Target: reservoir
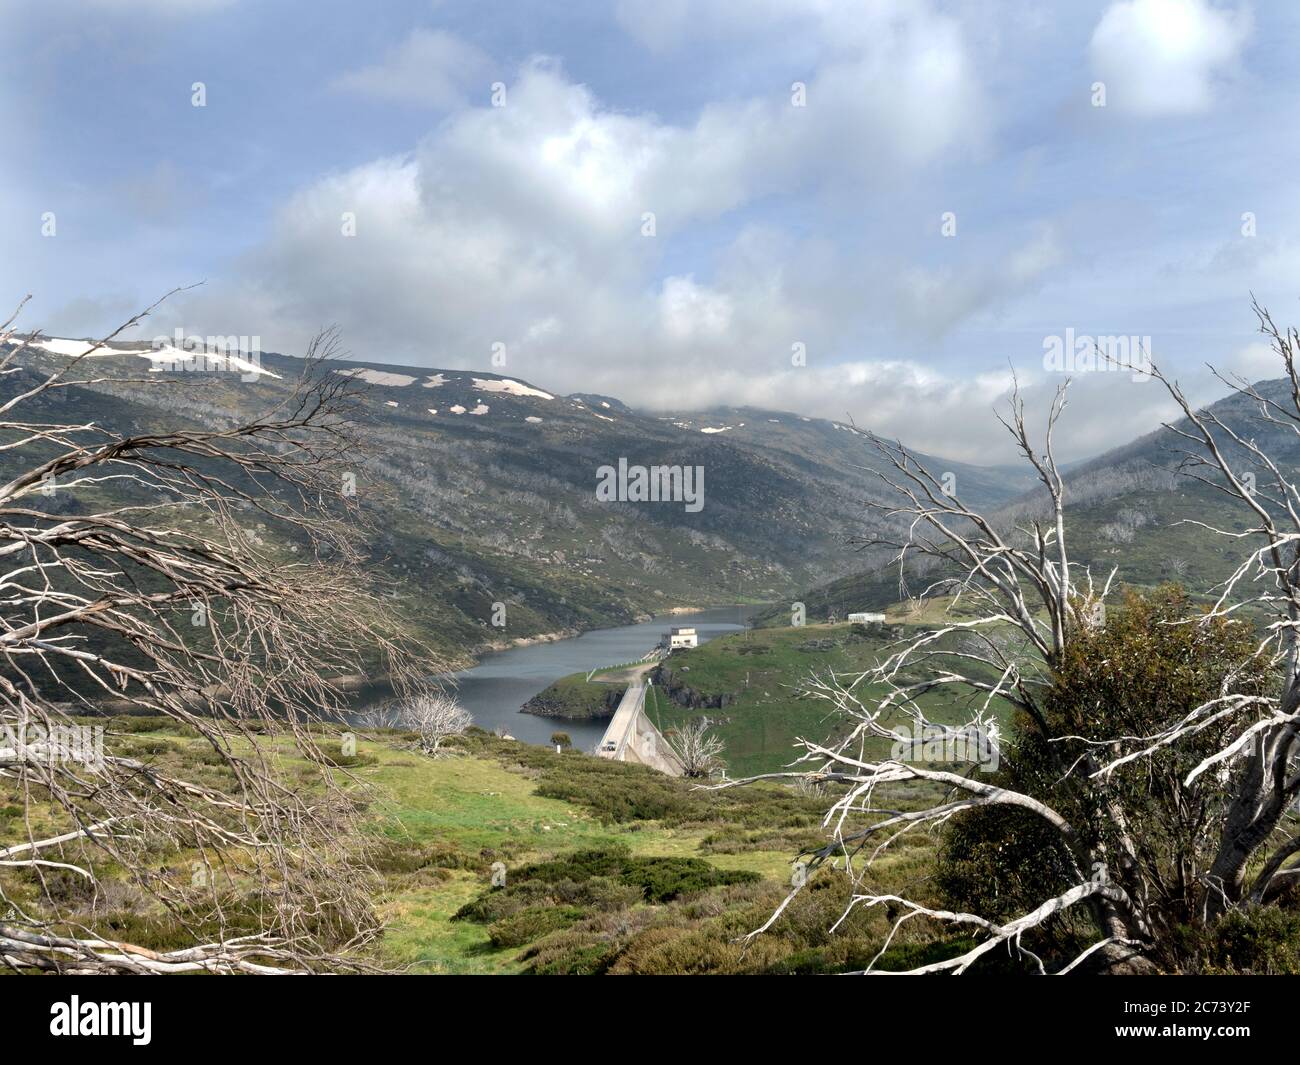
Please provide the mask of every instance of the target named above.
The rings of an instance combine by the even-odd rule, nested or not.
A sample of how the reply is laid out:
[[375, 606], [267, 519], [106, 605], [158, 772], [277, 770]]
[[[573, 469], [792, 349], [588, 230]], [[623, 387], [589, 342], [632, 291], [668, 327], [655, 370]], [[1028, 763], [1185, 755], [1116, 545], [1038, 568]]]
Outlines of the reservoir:
[[540, 643], [485, 655], [479, 665], [454, 675], [458, 701], [472, 714], [476, 725], [489, 731], [504, 729], [520, 741], [545, 745], [554, 731], [567, 732], [578, 750], [591, 750], [603, 735], [607, 721], [583, 722], [518, 713], [521, 706], [556, 680], [567, 675], [638, 659], [652, 649], [671, 626], [692, 626], [697, 628], [700, 644], [724, 634], [743, 630], [755, 608], [734, 606], [658, 616], [650, 621], [633, 625], [587, 632], [575, 637], [548, 643]]

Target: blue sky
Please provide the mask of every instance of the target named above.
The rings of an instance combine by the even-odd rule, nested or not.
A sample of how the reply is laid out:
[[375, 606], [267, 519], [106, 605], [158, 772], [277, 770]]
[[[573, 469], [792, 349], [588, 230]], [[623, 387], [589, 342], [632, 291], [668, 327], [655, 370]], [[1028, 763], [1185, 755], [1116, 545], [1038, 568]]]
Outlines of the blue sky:
[[[1283, 321], [1300, 320], [1297, 4], [1198, 0], [1103, 0], [1049, 5], [991, 0], [673, 0], [588, 3], [401, 2], [378, 4], [234, 0], [0, 0], [0, 28], [7, 46], [0, 105], [9, 162], [0, 181], [0, 300], [34, 295], [22, 324], [60, 335], [97, 335], [176, 285], [205, 284], [170, 301], [142, 333], [257, 334], [267, 350], [299, 351], [318, 328], [337, 323], [356, 358], [427, 366], [488, 369], [493, 344], [505, 344], [506, 372], [555, 390], [598, 390], [659, 410], [745, 403], [855, 420], [929, 450], [977, 461], [1003, 461], [1009, 450], [991, 416], [1015, 368], [1033, 405], [1061, 380], [1042, 360], [1044, 338], [1065, 333], [1150, 336], [1153, 355], [1206, 399], [1217, 393], [1201, 366], [1207, 360], [1252, 377], [1275, 375], [1249, 313], [1252, 291]], [[1101, 372], [1078, 378], [1063, 445], [1074, 458], [1123, 442], [1169, 413], [1156, 385]], [[192, 107], [193, 83], [204, 83], [207, 106]], [[807, 365], [791, 365], [792, 345], [805, 345]], [[805, 107], [794, 106], [792, 83], [806, 85]], [[942, 235], [944, 212], [955, 214], [956, 235]], [[343, 214], [356, 217], [356, 236], [343, 235]]]

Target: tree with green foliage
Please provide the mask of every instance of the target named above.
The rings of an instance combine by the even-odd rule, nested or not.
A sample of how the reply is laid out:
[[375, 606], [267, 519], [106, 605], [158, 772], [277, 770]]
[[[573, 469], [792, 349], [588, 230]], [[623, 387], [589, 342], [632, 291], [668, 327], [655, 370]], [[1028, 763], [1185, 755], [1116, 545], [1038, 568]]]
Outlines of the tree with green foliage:
[[[1103, 624], [1083, 632], [1066, 648], [1042, 704], [1046, 732], [1025, 714], [1016, 713], [1012, 734], [1004, 745], [1005, 765], [989, 782], [1050, 804], [1077, 829], [1073, 839], [1040, 828], [1039, 819], [1015, 808], [985, 807], [957, 815], [944, 840], [939, 881], [950, 905], [1008, 919], [1036, 904], [1045, 888], [1058, 894], [1067, 891], [1078, 868], [1098, 854], [1130, 855], [1131, 866], [1113, 871], [1097, 863], [1092, 872], [1139, 893], [1151, 938], [1150, 956], [1164, 968], [1177, 969], [1185, 963], [1181, 931], [1206, 924], [1211, 889], [1196, 874], [1212, 864], [1232, 793], [1232, 772], [1195, 770], [1232, 740], [1232, 722], [1226, 714], [1181, 743], [1165, 746], [1150, 757], [1123, 762], [1107, 774], [1101, 803], [1089, 791], [1058, 788], [1061, 767], [1092, 756], [1098, 747], [1115, 749], [1113, 736], [1161, 736], [1228, 690], [1250, 698], [1264, 698], [1269, 683], [1264, 661], [1256, 653], [1258, 634], [1250, 621], [1210, 616], [1200, 623], [1192, 600], [1180, 587], [1168, 586], [1151, 593], [1128, 592], [1120, 609], [1109, 611]], [[1085, 938], [1092, 922], [1062, 919], [1047, 929], [1045, 939], [1059, 949]]]
[[[1281, 331], [1257, 305], [1261, 331], [1269, 338], [1290, 384], [1280, 400], [1240, 381], [1220, 378], [1243, 399], [1231, 415], [1197, 408], [1155, 365], [1142, 372], [1165, 387], [1184, 417], [1168, 428], [1182, 455], [1181, 471], [1233, 499], [1250, 518], [1245, 532], [1197, 523], [1206, 534], [1249, 544], [1243, 561], [1201, 608], [1175, 591], [1131, 600], [1113, 621], [1106, 613], [1116, 574], [1097, 576], [1073, 554], [1066, 511], [1067, 482], [1056, 460], [1053, 438], [1066, 405], [1068, 382], [1056, 391], [1041, 446], [1031, 441], [1018, 388], [1004, 424], [1041, 483], [1037, 495], [1007, 518], [991, 518], [967, 506], [954, 486], [900, 445], [873, 437], [890, 497], [866, 502], [873, 524], [861, 543], [891, 549], [901, 575], [926, 573], [922, 597], [949, 597], [965, 608], [935, 628], [917, 628], [871, 671], [811, 677], [806, 694], [827, 701], [844, 726], [830, 742], [804, 741], [796, 766], [776, 778], [805, 777], [831, 786], [830, 841], [812, 854], [807, 871], [756, 935], [771, 927], [822, 866], [835, 862], [853, 877], [849, 910], [878, 907], [894, 916], [881, 956], [904, 923], [920, 919], [979, 937], [974, 947], [911, 971], [962, 973], [1000, 947], [1033, 969], [1139, 971], [1177, 964], [1179, 938], [1203, 939], [1227, 919], [1239, 922], [1291, 898], [1300, 882], [1300, 589], [1300, 482], [1257, 443], [1264, 430], [1300, 433], [1300, 331]], [[947, 909], [940, 900], [879, 894], [871, 888], [870, 868], [904, 833], [954, 824], [971, 839], [950, 841], [950, 878], [992, 876], [998, 889], [966, 892], [971, 909]], [[993, 739], [1005, 714], [1014, 715], [1012, 742], [995, 744], [992, 760], [955, 768], [915, 754], [918, 736], [965, 744], [972, 735]], [[1027, 943], [1064, 929], [1077, 939], [1069, 954], [1044, 960]], [[1000, 824], [1001, 839], [1014, 840], [1023, 858], [1002, 857], [971, 825]], [[970, 707], [964, 721], [932, 721], [932, 706], [941, 702]]]

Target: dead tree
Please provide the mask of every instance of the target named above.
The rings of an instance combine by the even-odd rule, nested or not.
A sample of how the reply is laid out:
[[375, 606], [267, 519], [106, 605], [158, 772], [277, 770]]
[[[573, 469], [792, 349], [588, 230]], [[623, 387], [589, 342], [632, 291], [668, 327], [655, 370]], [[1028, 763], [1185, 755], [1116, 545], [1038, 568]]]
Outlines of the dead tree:
[[[1205, 529], [1248, 545], [1246, 557], [1221, 587], [1212, 608], [1179, 624], [1214, 625], [1250, 612], [1270, 618], [1264, 639], [1245, 656], [1279, 680], [1259, 693], [1225, 680], [1218, 695], [1146, 735], [1063, 735], [1053, 729], [1047, 710], [1057, 668], [1072, 645], [1105, 621], [1105, 603], [1116, 573], [1095, 576], [1071, 557], [1066, 510], [1067, 485], [1054, 455], [1053, 436], [1066, 404], [1066, 381], [1052, 401], [1042, 448], [1032, 443], [1018, 389], [1003, 423], [1039, 479], [1042, 502], [1021, 510], [1022, 526], [1010, 530], [966, 505], [956, 493], [899, 444], [874, 438], [893, 503], [868, 503], [885, 531], [904, 521], [907, 535], [872, 532], [863, 542], [890, 545], [900, 569], [918, 554], [942, 565], [923, 595], [946, 597], [955, 605], [949, 621], [917, 632], [887, 649], [876, 667], [855, 674], [829, 673], [811, 678], [805, 694], [826, 701], [846, 725], [836, 741], [799, 740], [802, 753], [787, 771], [722, 784], [735, 787], [758, 779], [808, 780], [829, 787], [834, 798], [824, 818], [830, 841], [811, 855], [810, 870], [833, 861], [847, 869], [853, 891], [847, 910], [879, 909], [895, 916], [870, 972], [906, 923], [926, 920], [974, 934], [980, 942], [962, 954], [912, 971], [961, 973], [994, 949], [1011, 950], [1041, 972], [1047, 968], [1023, 941], [1056, 917], [1075, 912], [1095, 931], [1087, 947], [1057, 966], [1059, 973], [1102, 961], [1113, 971], [1150, 969], [1168, 922], [1160, 907], [1161, 885], [1145, 841], [1132, 829], [1143, 808], [1116, 785], [1123, 773], [1168, 773], [1163, 755], [1215, 735], [1211, 750], [1174, 783], [1185, 790], [1214, 778], [1208, 846], [1180, 858], [1178, 875], [1198, 921], [1208, 927], [1227, 910], [1268, 903], [1300, 879], [1300, 837], [1291, 814], [1300, 790], [1300, 484], [1254, 439], [1253, 427], [1300, 434], [1300, 333], [1280, 331], [1258, 307], [1261, 325], [1286, 369], [1289, 396], [1283, 401], [1241, 381], [1226, 381], [1250, 407], [1251, 426], [1191, 405], [1176, 382], [1154, 370], [1186, 417], [1168, 430], [1183, 444], [1183, 468], [1235, 501], [1253, 518], [1247, 530]], [[945, 909], [872, 889], [871, 865], [907, 832], [943, 826], [956, 815], [1012, 807], [1041, 824], [1069, 865], [1068, 884], [1010, 920]], [[995, 735], [998, 706], [1013, 708], [1055, 760], [1048, 793], [1013, 790], [987, 778], [899, 756], [920, 734], [952, 738]], [[963, 693], [969, 719], [947, 725], [927, 717], [927, 695], [947, 690]], [[890, 799], [894, 784], [928, 785], [935, 798], [912, 810]], [[812, 877], [800, 881], [755, 936], [771, 928]], [[1060, 811], [1084, 811], [1074, 822]]]
[[701, 717], [674, 728], [666, 738], [670, 748], [682, 764], [684, 777], [699, 778], [709, 776], [722, 765], [722, 756], [725, 746], [721, 738], [713, 732], [712, 723], [707, 717]]
[[[262, 972], [337, 969], [379, 930], [365, 894], [365, 857], [353, 825], [357, 809], [345, 782], [318, 745], [313, 723], [339, 714], [347, 704], [342, 678], [385, 672], [401, 690], [411, 689], [426, 664], [405, 642], [370, 578], [364, 516], [343, 487], [361, 439], [361, 394], [350, 379], [323, 366], [336, 344], [328, 333], [311, 345], [300, 381], [262, 392], [245, 384], [267, 409], [220, 426], [120, 433], [92, 418], [52, 421], [46, 412], [94, 402], [97, 388], [123, 379], [109, 343], [148, 311], [81, 355], [53, 364], [7, 321], [0, 331], [0, 786], [23, 807], [24, 839], [0, 845], [0, 960], [10, 968], [81, 972]], [[170, 953], [104, 939], [46, 889], [50, 876], [75, 877], [97, 899], [112, 868], [123, 870], [140, 897], [166, 908], [193, 941]], [[208, 746], [210, 768], [198, 779], [113, 752], [114, 743], [66, 743], [85, 734], [85, 716], [105, 709], [178, 721]], [[16, 878], [34, 877], [48, 901], [10, 890]], [[187, 381], [143, 374], [133, 383], [183, 389]], [[157, 869], [159, 852], [181, 857], [183, 873]]]
[[399, 712], [400, 727], [408, 729], [416, 734], [419, 747], [424, 753], [437, 757], [442, 751], [442, 743], [450, 737], [463, 733], [472, 723], [472, 716], [449, 693], [440, 692], [419, 695], [403, 704]]

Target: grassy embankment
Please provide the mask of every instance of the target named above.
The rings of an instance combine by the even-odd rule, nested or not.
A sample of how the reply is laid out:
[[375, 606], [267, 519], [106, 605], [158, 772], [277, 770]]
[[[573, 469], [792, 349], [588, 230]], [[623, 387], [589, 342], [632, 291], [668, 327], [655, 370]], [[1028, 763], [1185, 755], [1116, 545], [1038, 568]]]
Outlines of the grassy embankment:
[[[665, 733], [695, 717], [708, 716], [726, 744], [725, 762], [732, 777], [777, 771], [793, 759], [797, 738], [821, 741], [832, 737], [845, 727], [845, 720], [834, 715], [828, 702], [803, 695], [799, 689], [810, 674], [829, 671], [849, 675], [873, 666], [902, 636], [946, 621], [941, 604], [928, 604], [923, 612], [890, 611], [886, 628], [823, 624], [759, 629], [720, 637], [698, 648], [674, 652], [663, 665], [660, 683], [647, 694], [646, 711], [658, 728]], [[576, 674], [559, 680], [537, 698], [563, 708], [567, 717], [580, 717], [587, 707], [600, 704], [610, 686], [610, 677]], [[966, 710], [955, 693], [935, 693], [927, 698], [927, 710], [935, 721], [956, 721]], [[704, 703], [727, 695], [726, 706], [693, 708], [676, 703], [662, 688], [669, 673], [674, 687], [685, 686], [699, 695]], [[864, 687], [860, 694], [866, 700], [874, 691]]]
[[[833, 936], [828, 931], [848, 897], [845, 877], [827, 867], [770, 933], [746, 947], [738, 938], [761, 925], [787, 891], [795, 856], [825, 840], [819, 821], [828, 799], [772, 784], [709, 792], [646, 769], [472, 734], [457, 740], [458, 753], [434, 760], [403, 747], [401, 735], [383, 734], [363, 741], [348, 766], [372, 847], [373, 875], [360, 871], [387, 929], [371, 952], [375, 961], [420, 972], [819, 972], [863, 965], [880, 947], [889, 919], [881, 910], [857, 913]], [[111, 865], [100, 863], [101, 888], [91, 892], [76, 878], [0, 870], [0, 888], [29, 912], [42, 912], [52, 897], [81, 909], [76, 920], [100, 935], [166, 950], [193, 942], [193, 933]], [[109, 748], [214, 786], [230, 786], [229, 771], [198, 736], [183, 726], [155, 721], [112, 719]], [[871, 883], [892, 890], [924, 883], [933, 858], [933, 839], [908, 836], [871, 873]], [[886, 958], [898, 966], [961, 945], [936, 941], [934, 931], [911, 923]], [[141, 855], [142, 867], [184, 891], [195, 854], [161, 847]], [[24, 836], [21, 794], [0, 788], [0, 839]], [[317, 769], [276, 740], [268, 740], [289, 779], [309, 789]], [[223, 863], [231, 878], [224, 888], [232, 913], [242, 905], [241, 856], [230, 852]], [[30, 811], [35, 832], [59, 830], [61, 819], [36, 799]], [[506, 887], [491, 887], [492, 866], [500, 861], [506, 868]], [[323, 747], [337, 757], [337, 741], [326, 738]]]

